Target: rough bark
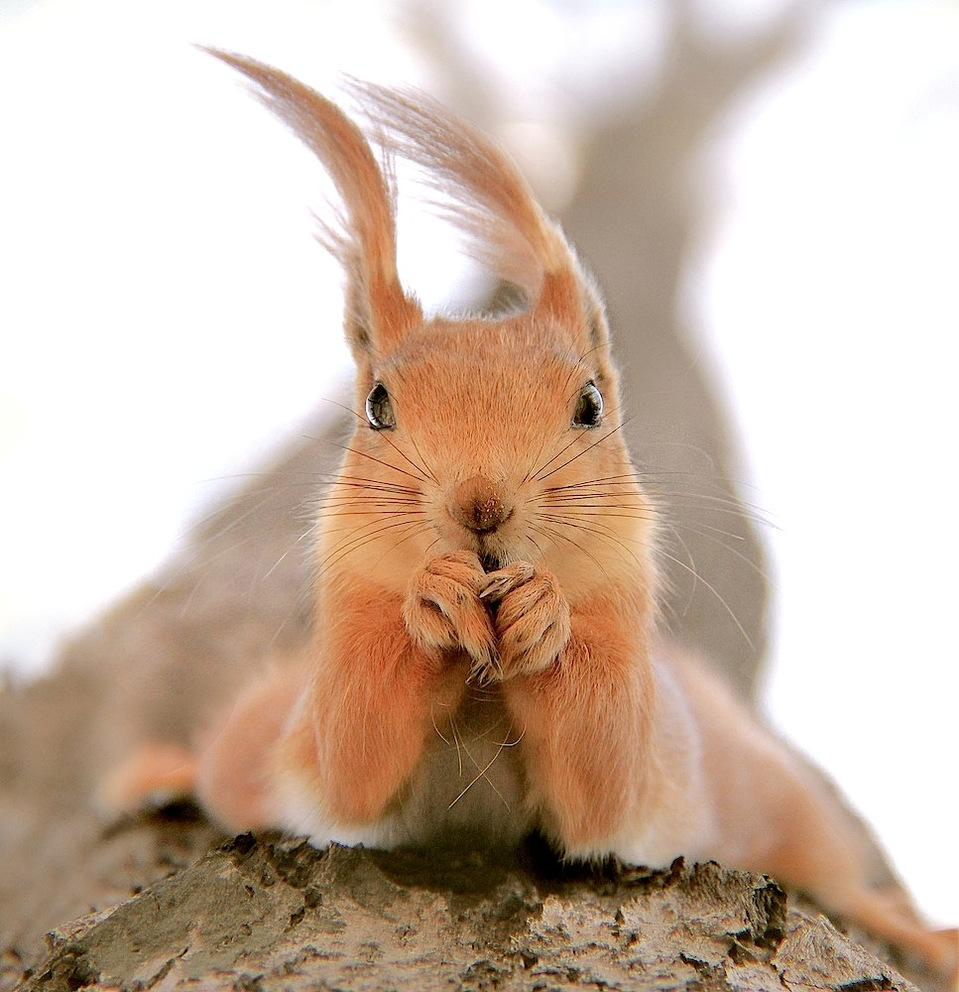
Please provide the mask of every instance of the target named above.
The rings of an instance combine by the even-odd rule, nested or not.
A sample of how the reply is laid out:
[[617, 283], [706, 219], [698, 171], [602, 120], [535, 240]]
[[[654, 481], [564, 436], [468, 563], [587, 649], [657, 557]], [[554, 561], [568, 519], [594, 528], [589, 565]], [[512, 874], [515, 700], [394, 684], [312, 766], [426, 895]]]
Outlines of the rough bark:
[[[559, 866], [536, 844], [509, 860], [477, 852], [386, 853], [336, 847], [321, 853], [302, 841], [246, 834], [222, 844], [189, 867], [159, 881], [114, 908], [59, 927], [46, 937], [49, 951], [31, 965], [23, 987], [36, 990], [97, 989], [466, 989], [541, 990], [587, 988], [626, 989], [766, 990], [908, 989], [913, 987], [889, 966], [846, 938], [824, 918], [789, 908], [783, 891], [770, 879], [709, 864], [687, 866], [679, 859], [668, 871], [649, 872], [612, 863], [586, 870]], [[173, 824], [150, 828], [141, 821], [125, 829], [172, 831]], [[179, 824], [184, 836], [203, 826]], [[122, 830], [104, 843], [117, 842]]]

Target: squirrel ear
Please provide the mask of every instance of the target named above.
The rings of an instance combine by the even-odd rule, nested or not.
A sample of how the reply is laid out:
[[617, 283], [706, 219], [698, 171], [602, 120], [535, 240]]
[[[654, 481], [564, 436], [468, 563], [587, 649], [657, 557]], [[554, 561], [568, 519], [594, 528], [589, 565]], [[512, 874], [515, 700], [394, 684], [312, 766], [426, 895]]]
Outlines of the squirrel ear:
[[418, 303], [404, 293], [397, 274], [396, 257], [395, 205], [391, 191], [371, 149], [358, 127], [333, 103], [309, 87], [281, 71], [246, 57], [207, 47], [206, 52], [232, 66], [257, 84], [261, 101], [316, 155], [328, 172], [346, 208], [345, 235], [324, 226], [321, 237], [341, 261], [347, 274], [346, 335], [356, 361], [369, 361], [372, 353], [392, 350], [411, 328], [423, 319]]
[[523, 290], [531, 317], [548, 319], [569, 337], [569, 344], [583, 353], [604, 346], [608, 337], [601, 299], [591, 280], [583, 272], [575, 254], [557, 224], [545, 214], [525, 180], [503, 149], [492, 139], [423, 95], [411, 96], [371, 84], [351, 81], [350, 88], [389, 149], [423, 167], [442, 194], [453, 199], [447, 217], [473, 239], [481, 256], [497, 276]]

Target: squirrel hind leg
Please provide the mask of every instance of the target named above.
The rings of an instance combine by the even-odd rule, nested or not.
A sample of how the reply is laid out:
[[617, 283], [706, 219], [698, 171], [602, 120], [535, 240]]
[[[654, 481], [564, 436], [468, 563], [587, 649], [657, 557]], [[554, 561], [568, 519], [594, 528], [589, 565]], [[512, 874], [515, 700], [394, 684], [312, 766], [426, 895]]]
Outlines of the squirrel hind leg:
[[193, 754], [180, 745], [161, 742], [150, 742], [142, 745], [129, 757], [109, 772], [100, 782], [96, 796], [98, 808], [107, 816], [117, 816], [135, 812], [146, 807], [155, 807], [195, 795], [197, 775], [197, 763]]
[[959, 973], [959, 931], [953, 929], [937, 930], [928, 926], [920, 917], [907, 893], [894, 878], [878, 882], [870, 843], [852, 824], [818, 782], [815, 790], [798, 792], [790, 805], [790, 834], [772, 853], [765, 869], [811, 894], [824, 908], [861, 925], [867, 930], [921, 960], [925, 966], [941, 976], [952, 976], [953, 988]]
[[196, 764], [196, 794], [207, 813], [222, 826], [235, 831], [266, 828], [278, 825], [278, 811], [272, 795], [273, 764], [275, 750], [306, 683], [307, 675], [305, 668], [294, 665], [274, 666], [242, 691], [229, 711], [205, 735]]
[[922, 959], [923, 963], [937, 974], [952, 979], [950, 987], [959, 989], [959, 928], [933, 929], [923, 923], [910, 905], [904, 903], [899, 892], [862, 886], [850, 894], [840, 909], [872, 932]]
[[298, 669], [276, 667], [244, 690], [234, 704], [202, 734], [194, 751], [177, 744], [157, 741], [144, 743], [102, 778], [96, 791], [96, 804], [103, 817], [118, 817], [184, 799], [196, 799], [210, 817], [222, 826], [237, 831], [276, 825], [269, 789], [269, 767], [274, 747], [303, 686], [303, 673]]

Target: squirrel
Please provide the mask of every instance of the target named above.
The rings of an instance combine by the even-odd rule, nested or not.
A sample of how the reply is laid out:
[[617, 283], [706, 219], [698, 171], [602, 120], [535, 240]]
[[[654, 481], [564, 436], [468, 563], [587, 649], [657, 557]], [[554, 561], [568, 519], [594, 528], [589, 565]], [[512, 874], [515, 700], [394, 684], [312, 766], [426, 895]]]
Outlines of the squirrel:
[[523, 291], [525, 307], [494, 317], [428, 317], [398, 279], [394, 190], [361, 128], [330, 100], [281, 71], [246, 57], [208, 50], [254, 82], [258, 96], [324, 164], [343, 203], [343, 230], [321, 231], [346, 273], [345, 334], [356, 366], [355, 430], [315, 519], [314, 633], [307, 649], [252, 683], [193, 753], [172, 745], [147, 746], [112, 774], [101, 791], [110, 806], [128, 807], [157, 792], [193, 792], [215, 820], [232, 829], [278, 828], [308, 837], [313, 844], [426, 845], [457, 840], [509, 848], [537, 829], [567, 858], [587, 860], [612, 855], [631, 863], [663, 868], [680, 855], [763, 872], [811, 894], [827, 909], [855, 920], [947, 973], [957, 970], [959, 931], [929, 929], [898, 888], [873, 885], [872, 854], [852, 818], [821, 777], [752, 715], [714, 675], [670, 645], [658, 631], [657, 511], [622, 437], [623, 411], [602, 297], [558, 226], [546, 215], [513, 164], [492, 140], [428, 99], [356, 82], [347, 84], [387, 153], [406, 157], [433, 177], [453, 222], [481, 244], [493, 272]]

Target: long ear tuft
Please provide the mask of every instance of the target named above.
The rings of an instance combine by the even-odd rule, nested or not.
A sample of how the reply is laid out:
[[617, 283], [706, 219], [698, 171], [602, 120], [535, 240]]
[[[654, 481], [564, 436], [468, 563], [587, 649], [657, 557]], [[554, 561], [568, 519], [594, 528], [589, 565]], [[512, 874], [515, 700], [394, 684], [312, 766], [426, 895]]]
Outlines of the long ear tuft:
[[371, 149], [358, 127], [333, 103], [309, 87], [277, 69], [243, 56], [207, 47], [208, 52], [244, 74], [258, 86], [260, 100], [322, 161], [347, 209], [346, 237], [324, 230], [325, 240], [339, 257], [347, 274], [347, 338], [357, 360], [368, 359], [371, 351], [391, 350], [423, 316], [417, 303], [404, 293], [398, 277], [396, 258], [395, 203], [389, 187]]
[[378, 127], [388, 148], [424, 168], [437, 188], [454, 202], [447, 212], [449, 219], [476, 240], [481, 250], [486, 246], [487, 261], [498, 276], [518, 285], [528, 297], [533, 315], [550, 315], [571, 328], [582, 328], [589, 322], [595, 291], [584, 276], [575, 255], [558, 226], [547, 217], [515, 165], [493, 140], [420, 93], [413, 96], [353, 80], [349, 87], [373, 124]]

